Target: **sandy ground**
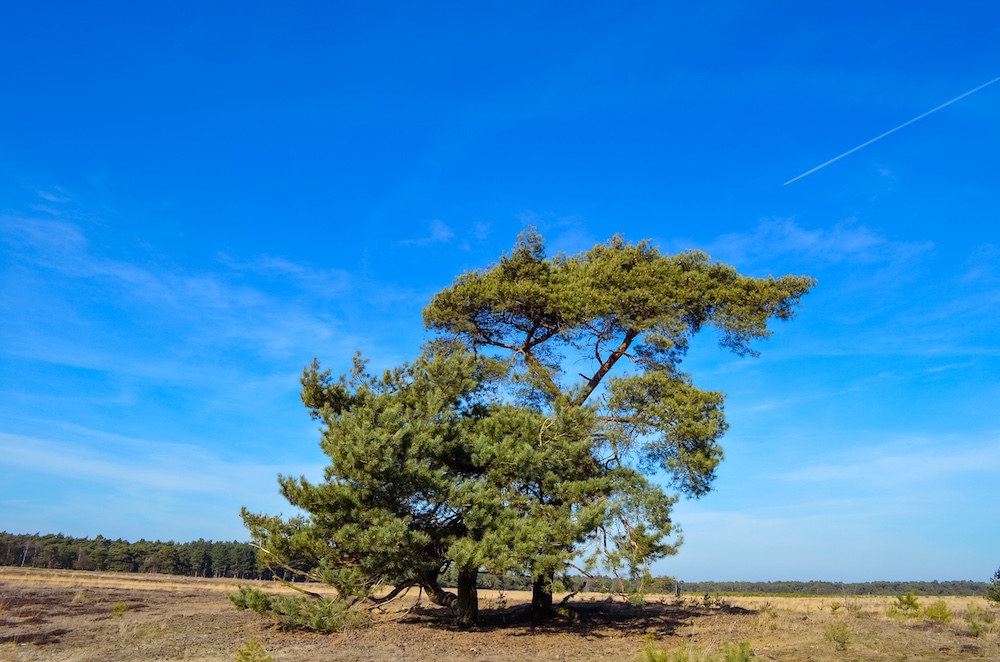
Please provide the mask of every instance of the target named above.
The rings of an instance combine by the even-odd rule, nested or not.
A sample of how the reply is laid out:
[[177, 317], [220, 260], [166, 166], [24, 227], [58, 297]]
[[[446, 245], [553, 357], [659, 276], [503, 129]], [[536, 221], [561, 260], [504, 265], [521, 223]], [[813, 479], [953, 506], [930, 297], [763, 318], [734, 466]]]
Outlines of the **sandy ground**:
[[[578, 617], [536, 625], [524, 619], [527, 593], [480, 592], [481, 626], [468, 632], [452, 628], [445, 612], [412, 594], [395, 603], [368, 628], [330, 636], [283, 630], [257, 614], [236, 611], [225, 595], [237, 588], [234, 580], [196, 579], [164, 576], [0, 568], [0, 661], [32, 661], [235, 660], [239, 650], [255, 637], [274, 661], [410, 660], [420, 662], [575, 660], [638, 660], [650, 636], [658, 649], [672, 650], [682, 643], [697, 649], [696, 661], [708, 655], [720, 658], [724, 644], [749, 641], [758, 660], [1000, 660], [999, 628], [975, 638], [961, 616], [971, 603], [986, 608], [985, 601], [966, 598], [945, 598], [955, 617], [950, 624], [920, 619], [899, 620], [885, 615], [892, 598], [728, 598], [725, 604], [708, 606], [698, 597], [652, 599], [642, 611], [599, 595], [576, 596], [570, 603]], [[849, 634], [847, 649], [841, 649], [828, 635], [834, 628]], [[276, 593], [283, 589], [275, 584], [246, 582]], [[924, 606], [934, 600], [921, 597]]]

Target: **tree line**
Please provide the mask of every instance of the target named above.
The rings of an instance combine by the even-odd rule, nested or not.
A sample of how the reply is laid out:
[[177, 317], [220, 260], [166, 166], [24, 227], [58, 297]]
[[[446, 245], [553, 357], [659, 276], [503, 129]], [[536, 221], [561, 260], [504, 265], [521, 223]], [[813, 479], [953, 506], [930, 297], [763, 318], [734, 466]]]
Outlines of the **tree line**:
[[[257, 567], [257, 549], [248, 543], [198, 540], [186, 542], [109, 539], [99, 535], [95, 539], [70, 537], [62, 534], [15, 534], [0, 531], [0, 565], [38, 568], [183, 575], [181, 576], [251, 579], [271, 579], [271, 571]], [[670, 594], [679, 588], [684, 594], [721, 593], [725, 594], [798, 595], [900, 595], [911, 591], [917, 596], [983, 596], [990, 590], [990, 583], [971, 581], [915, 581], [901, 582], [883, 581], [852, 583], [820, 581], [784, 581], [762, 582], [732, 581], [679, 582], [672, 576], [647, 577], [639, 580], [600, 575], [587, 576], [566, 574], [555, 577], [553, 588], [555, 593], [572, 592], [628, 593], [639, 590], [653, 594]], [[479, 573], [477, 588], [500, 590], [532, 590], [533, 578], [524, 572], [499, 575]], [[441, 574], [439, 581], [443, 587], [456, 588], [458, 581], [457, 570], [450, 568]], [[301, 577], [289, 573], [284, 579], [294, 580]]]
[[38, 568], [164, 574], [204, 577], [220, 577], [250, 579], [271, 578], [271, 571], [258, 569], [257, 551], [252, 545], [242, 542], [215, 542], [201, 539], [185, 543], [140, 540], [135, 542], [98, 536], [93, 539], [72, 537], [59, 534], [17, 534], [0, 532], [0, 565]]
[[685, 593], [759, 594], [764, 595], [786, 594], [791, 595], [846, 595], [850, 596], [873, 595], [900, 595], [911, 591], [917, 596], [985, 596], [989, 588], [989, 583], [968, 580], [954, 581], [881, 581], [848, 583], [813, 580], [805, 582], [799, 581], [752, 582], [740, 581], [724, 581], [680, 582], [680, 590]]

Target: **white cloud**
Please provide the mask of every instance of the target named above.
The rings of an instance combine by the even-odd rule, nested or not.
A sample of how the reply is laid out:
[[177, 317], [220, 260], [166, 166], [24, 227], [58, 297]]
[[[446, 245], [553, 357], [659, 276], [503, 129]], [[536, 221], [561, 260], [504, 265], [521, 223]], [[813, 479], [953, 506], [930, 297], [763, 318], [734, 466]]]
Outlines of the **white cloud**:
[[959, 475], [1000, 473], [1000, 435], [994, 434], [985, 439], [962, 436], [951, 437], [943, 436], [927, 437], [911, 436], [876, 445], [860, 446], [852, 439], [849, 454], [842, 458], [835, 458], [790, 471], [773, 474], [772, 478], [788, 482], [812, 484], [834, 482], [883, 489], [896, 488], [901, 485], [922, 483]]
[[933, 248], [932, 242], [902, 242], [890, 240], [852, 220], [841, 222], [831, 228], [808, 230], [800, 226], [792, 219], [761, 220], [750, 232], [724, 234], [704, 246], [703, 250], [718, 259], [738, 265], [768, 263], [780, 256], [795, 256], [802, 261], [826, 265], [846, 263], [855, 264], [871, 264], [909, 262]]
[[400, 240], [399, 244], [406, 245], [425, 246], [435, 244], [446, 244], [451, 242], [455, 237], [455, 233], [449, 226], [439, 219], [433, 219], [429, 226], [429, 235], [415, 239]]
[[[62, 354], [90, 356], [113, 365], [128, 364], [128, 348], [105, 343], [101, 320], [91, 311], [81, 311], [82, 305], [99, 306], [106, 312], [128, 318], [132, 327], [147, 327], [151, 335], [161, 335], [169, 329], [174, 350], [179, 342], [193, 348], [234, 344], [262, 355], [280, 356], [305, 343], [318, 351], [331, 342], [356, 344], [356, 340], [341, 330], [341, 322], [334, 314], [316, 305], [317, 301], [350, 297], [354, 283], [348, 273], [337, 270], [318, 270], [280, 258], [265, 256], [242, 264], [228, 259], [227, 266], [234, 270], [253, 271], [267, 278], [266, 288], [243, 283], [224, 272], [193, 273], [173, 267], [143, 266], [94, 254], [80, 228], [67, 222], [5, 217], [0, 219], [0, 238], [13, 247], [17, 260], [29, 270], [40, 269], [62, 275], [61, 285], [51, 278], [37, 279], [43, 290], [28, 291], [32, 279], [23, 275], [8, 283], [6, 308], [16, 304], [19, 333], [7, 332], [12, 337], [4, 352], [37, 357]], [[279, 282], [290, 283], [300, 292], [292, 297], [272, 292]], [[66, 326], [56, 329], [50, 317], [53, 306], [62, 310]], [[140, 361], [155, 364], [165, 357], [143, 354]], [[369, 290], [378, 290], [375, 284], [365, 284]]]
[[13, 469], [61, 477], [72, 482], [95, 482], [110, 487], [132, 486], [137, 488], [175, 493], [240, 493], [249, 485], [272, 484], [278, 473], [294, 474], [305, 473], [317, 477], [322, 476], [322, 466], [288, 467], [287, 462], [280, 466], [227, 460], [194, 445], [134, 439], [77, 427], [75, 440], [70, 443], [37, 436], [27, 436], [0, 432], [0, 465]]

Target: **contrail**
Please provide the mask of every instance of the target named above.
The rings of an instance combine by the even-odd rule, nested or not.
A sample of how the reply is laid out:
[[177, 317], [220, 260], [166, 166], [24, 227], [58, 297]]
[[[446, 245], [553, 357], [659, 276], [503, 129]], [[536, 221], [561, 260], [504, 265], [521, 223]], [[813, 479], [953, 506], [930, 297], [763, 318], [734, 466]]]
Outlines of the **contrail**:
[[1000, 80], [999, 76], [942, 104], [884, 133], [848, 151], [813, 168], [784, 183], [783, 185], [788, 185], [829, 165], [848, 155], [865, 147], [911, 124], [956, 102]]

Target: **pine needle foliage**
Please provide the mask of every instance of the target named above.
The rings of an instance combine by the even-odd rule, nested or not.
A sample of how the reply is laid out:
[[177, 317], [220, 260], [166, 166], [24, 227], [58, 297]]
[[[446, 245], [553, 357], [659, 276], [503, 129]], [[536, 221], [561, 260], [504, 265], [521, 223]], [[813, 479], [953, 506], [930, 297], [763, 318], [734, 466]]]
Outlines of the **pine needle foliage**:
[[356, 608], [347, 601], [339, 598], [329, 598], [305, 596], [271, 595], [257, 589], [246, 586], [240, 586], [237, 592], [226, 595], [238, 610], [249, 610], [276, 619], [284, 629], [303, 629], [326, 633], [340, 632], [365, 627], [371, 624], [370, 614], [364, 609]]
[[[302, 477], [278, 476], [283, 496], [303, 514], [287, 518], [243, 511], [242, 516], [264, 563], [332, 585], [340, 595], [370, 601], [382, 585], [421, 586], [431, 600], [454, 610], [461, 626], [476, 623], [476, 580], [479, 573], [525, 572], [533, 577], [533, 614], [551, 614], [553, 577], [571, 562], [582, 560], [588, 572], [599, 566], [624, 573], [641, 594], [650, 561], [675, 553], [679, 540], [670, 515], [677, 498], [660, 486], [665, 476], [681, 494], [696, 497], [709, 492], [723, 454], [718, 442], [726, 428], [722, 393], [697, 388], [679, 366], [693, 335], [708, 325], [719, 330], [721, 345], [739, 354], [755, 354], [750, 342], [767, 337], [769, 319], [787, 319], [815, 281], [806, 277], [748, 278], [696, 251], [666, 257], [648, 243], [630, 244], [618, 237], [577, 256], [546, 257], [542, 237], [528, 229], [509, 254], [488, 269], [468, 272], [434, 297], [423, 313], [426, 327], [439, 333], [416, 360], [373, 376], [359, 354], [350, 373], [336, 378], [316, 361], [302, 373], [302, 401], [322, 427], [321, 447], [330, 460], [321, 483]], [[449, 569], [458, 576], [457, 595], [441, 589], [439, 575]], [[565, 364], [584, 370], [579, 380], [562, 374]]]

